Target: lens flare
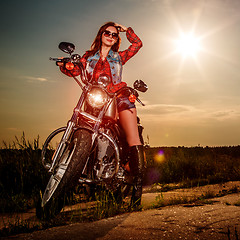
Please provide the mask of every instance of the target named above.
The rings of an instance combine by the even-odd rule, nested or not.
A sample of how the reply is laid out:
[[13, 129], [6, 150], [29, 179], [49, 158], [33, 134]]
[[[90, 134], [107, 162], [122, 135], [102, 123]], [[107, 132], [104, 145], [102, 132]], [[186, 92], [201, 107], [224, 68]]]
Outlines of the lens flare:
[[184, 57], [190, 56], [194, 58], [201, 49], [200, 43], [200, 39], [196, 37], [192, 34], [186, 34], [182, 33], [178, 40], [176, 42], [176, 48], [177, 52], [181, 53], [183, 56]]
[[163, 162], [165, 159], [164, 151], [163, 150], [159, 150], [157, 154], [154, 156], [154, 160], [157, 162]]

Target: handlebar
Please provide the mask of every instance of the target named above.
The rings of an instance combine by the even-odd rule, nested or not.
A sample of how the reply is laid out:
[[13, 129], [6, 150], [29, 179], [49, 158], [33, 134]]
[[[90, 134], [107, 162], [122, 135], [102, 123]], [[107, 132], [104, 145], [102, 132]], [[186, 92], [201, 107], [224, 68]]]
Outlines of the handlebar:
[[50, 57], [49, 60], [54, 61], [62, 61], [62, 58], [54, 58]]
[[[80, 56], [76, 54], [74, 55], [72, 55], [71, 58], [64, 58], [62, 57], [58, 58], [54, 58], [50, 57], [49, 60], [57, 62], [62, 62], [66, 64], [67, 63], [77, 64], [81, 70], [83, 72], [79, 75], [81, 75], [81, 79], [85, 85], [87, 81], [86, 73], [83, 69], [82, 64], [79, 60], [80, 60]], [[135, 89], [128, 86], [122, 88], [117, 91], [116, 92], [117, 96], [121, 94], [124, 90], [125, 91], [125, 95], [130, 96], [130, 95], [134, 95], [136, 97], [136, 101], [140, 103], [143, 107], [144, 106], [146, 105], [138, 98], [139, 94], [138, 93]], [[76, 77], [72, 75], [72, 76], [74, 79], [78, 84], [81, 88], [82, 90], [83, 88], [83, 86], [82, 85]]]
[[145, 106], [145, 104], [138, 98], [136, 98], [136, 102], [137, 101], [143, 106]]
[[69, 58], [64, 58], [62, 57], [58, 58], [54, 58], [50, 57], [49, 60], [57, 62], [71, 62], [71, 59]]

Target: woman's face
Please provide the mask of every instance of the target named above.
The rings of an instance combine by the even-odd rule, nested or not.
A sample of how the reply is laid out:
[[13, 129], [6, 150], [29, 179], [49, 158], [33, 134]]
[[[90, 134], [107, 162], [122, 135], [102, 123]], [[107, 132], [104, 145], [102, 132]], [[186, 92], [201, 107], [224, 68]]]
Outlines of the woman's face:
[[108, 26], [110, 27], [107, 27], [105, 31], [103, 32], [102, 37], [102, 46], [112, 47], [117, 41], [118, 39], [118, 33], [116, 28], [112, 26]]

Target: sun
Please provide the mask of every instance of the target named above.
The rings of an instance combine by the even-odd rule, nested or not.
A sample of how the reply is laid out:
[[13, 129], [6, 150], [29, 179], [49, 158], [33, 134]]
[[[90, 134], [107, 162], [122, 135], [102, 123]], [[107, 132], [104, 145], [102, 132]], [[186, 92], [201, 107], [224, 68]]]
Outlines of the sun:
[[181, 34], [177, 40], [175, 40], [176, 50], [176, 52], [180, 53], [184, 58], [189, 57], [191, 57], [196, 58], [196, 57], [198, 53], [201, 49], [201, 45], [200, 38], [199, 38], [195, 36], [191, 33], [181, 33]]

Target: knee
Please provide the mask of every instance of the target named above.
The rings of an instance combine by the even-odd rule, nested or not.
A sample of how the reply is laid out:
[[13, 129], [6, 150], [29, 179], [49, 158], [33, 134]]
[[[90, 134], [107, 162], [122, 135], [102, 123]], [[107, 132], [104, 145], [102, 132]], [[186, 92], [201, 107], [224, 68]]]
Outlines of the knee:
[[128, 145], [131, 147], [132, 146], [141, 145], [142, 144], [140, 140], [139, 136], [134, 136], [136, 137], [131, 137], [127, 138]]

